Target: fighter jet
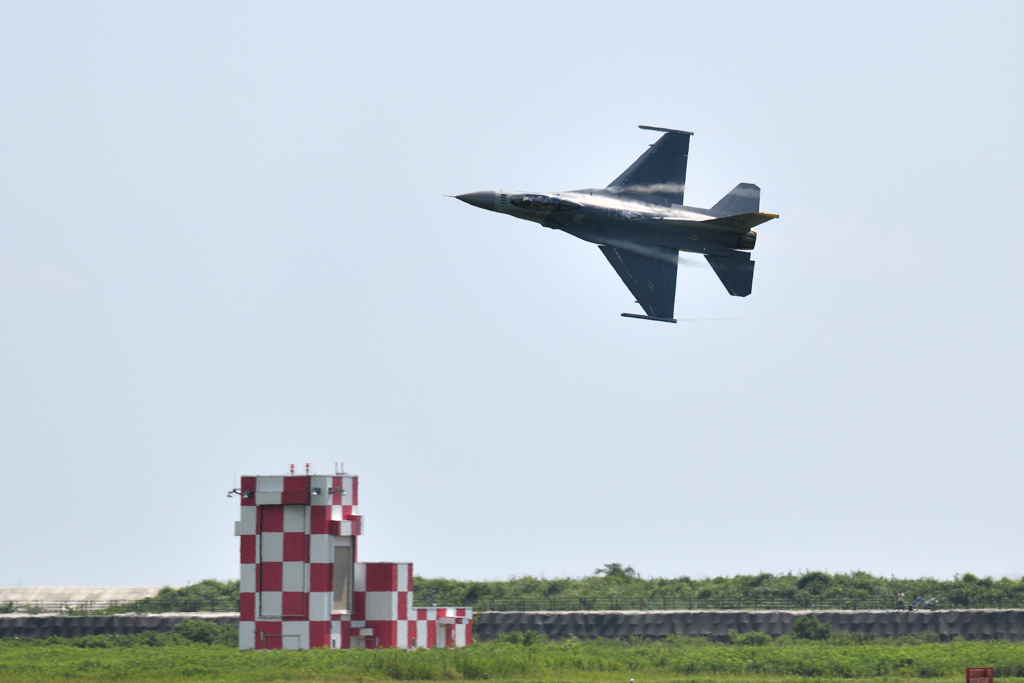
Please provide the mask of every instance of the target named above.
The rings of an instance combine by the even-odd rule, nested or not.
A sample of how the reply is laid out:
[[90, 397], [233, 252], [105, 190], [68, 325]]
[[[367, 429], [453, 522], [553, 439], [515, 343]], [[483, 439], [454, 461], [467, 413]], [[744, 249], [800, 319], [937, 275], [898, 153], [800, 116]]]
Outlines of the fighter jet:
[[748, 252], [756, 246], [757, 226], [779, 216], [759, 212], [760, 187], [747, 183], [741, 183], [708, 210], [683, 205], [690, 132], [642, 125], [641, 129], [662, 132], [662, 136], [606, 188], [544, 193], [489, 191], [460, 194], [457, 198], [473, 206], [541, 224], [598, 245], [646, 314], [621, 313], [625, 317], [675, 323], [674, 310], [679, 251], [703, 254], [731, 296], [745, 297], [751, 293], [754, 264]]

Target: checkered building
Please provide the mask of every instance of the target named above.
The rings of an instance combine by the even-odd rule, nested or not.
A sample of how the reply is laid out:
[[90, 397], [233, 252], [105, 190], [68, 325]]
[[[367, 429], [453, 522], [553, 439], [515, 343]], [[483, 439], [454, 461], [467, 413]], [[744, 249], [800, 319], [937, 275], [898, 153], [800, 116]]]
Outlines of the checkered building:
[[465, 646], [472, 642], [472, 608], [413, 607], [413, 569], [411, 563], [358, 562], [357, 541], [364, 527], [358, 512], [358, 477], [350, 475], [307, 475], [242, 477], [240, 489], [241, 513], [235, 532], [240, 539], [240, 600], [239, 649], [378, 648], [395, 647], [404, 649]]

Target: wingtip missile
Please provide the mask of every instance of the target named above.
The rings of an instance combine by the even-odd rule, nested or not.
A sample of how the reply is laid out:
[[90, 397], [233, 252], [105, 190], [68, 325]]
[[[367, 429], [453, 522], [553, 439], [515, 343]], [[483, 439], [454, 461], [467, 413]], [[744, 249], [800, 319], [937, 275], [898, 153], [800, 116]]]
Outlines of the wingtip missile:
[[695, 134], [692, 132], [666, 128], [642, 125], [639, 125], [639, 128], [645, 130], [649, 130], [658, 132], [671, 133], [686, 135], [691, 136]]
[[629, 313], [621, 313], [622, 317], [641, 319], [671, 323], [677, 323], [677, 319], [671, 318], [666, 318], [644, 315]]

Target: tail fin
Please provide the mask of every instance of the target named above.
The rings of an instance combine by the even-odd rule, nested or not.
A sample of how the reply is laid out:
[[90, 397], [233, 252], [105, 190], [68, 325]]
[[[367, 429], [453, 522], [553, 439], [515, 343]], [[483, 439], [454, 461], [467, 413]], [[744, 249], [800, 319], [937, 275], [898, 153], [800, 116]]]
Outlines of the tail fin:
[[722, 216], [729, 216], [739, 214], [759, 212], [760, 189], [757, 185], [746, 183], [741, 183], [711, 208], [711, 212], [715, 212]]

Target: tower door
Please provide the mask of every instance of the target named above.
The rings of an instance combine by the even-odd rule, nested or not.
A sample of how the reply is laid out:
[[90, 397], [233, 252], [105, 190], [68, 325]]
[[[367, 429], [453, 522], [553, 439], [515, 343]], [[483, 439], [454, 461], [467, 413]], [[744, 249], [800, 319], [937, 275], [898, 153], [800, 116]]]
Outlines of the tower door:
[[334, 550], [333, 604], [333, 612], [341, 611], [347, 613], [351, 611], [351, 600], [353, 580], [353, 549], [351, 545], [346, 546], [336, 545]]

